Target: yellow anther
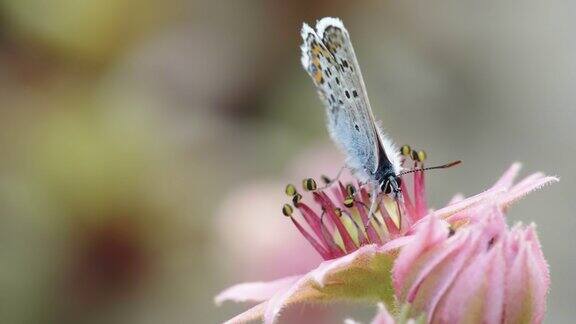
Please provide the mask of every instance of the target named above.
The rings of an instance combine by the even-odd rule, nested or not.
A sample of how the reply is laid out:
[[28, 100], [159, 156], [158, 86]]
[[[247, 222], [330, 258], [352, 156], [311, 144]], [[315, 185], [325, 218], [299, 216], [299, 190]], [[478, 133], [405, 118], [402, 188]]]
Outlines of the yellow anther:
[[412, 152], [412, 150], [410, 146], [408, 145], [404, 145], [400, 148], [400, 152], [402, 156], [410, 156]]
[[306, 178], [308, 179], [304, 179], [302, 185], [305, 191], [313, 191], [317, 189], [317, 185], [315, 180], [311, 178]]
[[291, 196], [291, 197], [297, 194], [297, 190], [295, 186], [292, 184], [288, 184], [285, 189], [285, 193], [289, 196]]
[[352, 197], [347, 197], [343, 202], [344, 206], [347, 206], [345, 207], [350, 208], [354, 206], [354, 198]]
[[427, 156], [425, 151], [421, 150], [419, 151], [418, 151], [417, 155], [418, 157], [418, 161], [420, 162], [424, 162], [422, 161], [426, 160]]
[[293, 207], [288, 204], [284, 204], [282, 209], [282, 213], [287, 217], [291, 217], [291, 216], [293, 212]]

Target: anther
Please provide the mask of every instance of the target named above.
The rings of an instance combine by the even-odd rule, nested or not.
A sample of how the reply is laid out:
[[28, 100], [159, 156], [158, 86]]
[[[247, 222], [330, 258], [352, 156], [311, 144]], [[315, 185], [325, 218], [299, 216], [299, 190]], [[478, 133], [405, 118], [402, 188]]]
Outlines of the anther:
[[292, 184], [288, 184], [285, 189], [285, 193], [289, 196], [291, 196], [291, 197], [297, 194], [297, 190], [295, 186]]
[[354, 206], [354, 198], [352, 197], [347, 197], [343, 202], [344, 206], [347, 206], [345, 207], [350, 208]]
[[282, 209], [282, 213], [287, 217], [291, 217], [293, 212], [293, 207], [288, 204], [284, 204]]
[[342, 216], [342, 210], [339, 208], [335, 208], [334, 211], [337, 216], [340, 217]]
[[406, 157], [411, 155], [412, 151], [411, 147], [408, 145], [403, 145], [400, 149], [400, 151], [401, 155]]
[[422, 161], [426, 160], [427, 156], [426, 152], [422, 150], [421, 150], [417, 152], [418, 160], [420, 162], [424, 162]]
[[293, 196], [292, 201], [294, 206], [297, 207], [298, 207], [300, 202], [302, 199], [302, 195], [298, 193], [297, 193]]
[[311, 178], [306, 178], [308, 179], [304, 179], [302, 185], [305, 191], [313, 191], [317, 189], [317, 185], [315, 180]]
[[355, 195], [356, 191], [355, 187], [351, 184], [348, 184], [346, 187], [346, 189], [347, 195], [353, 197]]
[[411, 157], [413, 161], [417, 162], [419, 161], [418, 152], [416, 150], [412, 150], [411, 153]]

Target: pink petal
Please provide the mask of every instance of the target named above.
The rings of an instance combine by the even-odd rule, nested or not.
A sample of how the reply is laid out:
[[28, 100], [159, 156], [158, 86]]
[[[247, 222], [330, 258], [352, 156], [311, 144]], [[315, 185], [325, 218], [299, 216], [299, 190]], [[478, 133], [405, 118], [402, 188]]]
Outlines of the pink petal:
[[234, 317], [228, 320], [223, 324], [241, 324], [251, 322], [257, 320], [261, 318], [267, 305], [267, 302], [263, 302]]
[[550, 276], [548, 264], [544, 258], [539, 241], [536, 234], [534, 224], [525, 231], [525, 239], [529, 244], [530, 250], [529, 248], [528, 255], [530, 261], [529, 268], [532, 272], [531, 277], [535, 278], [534, 311], [535, 309], [534, 321], [538, 323], [542, 321], [546, 310], [546, 299], [550, 285]]
[[545, 177], [545, 175], [541, 172], [536, 172], [524, 178], [519, 182], [510, 188], [513, 190], [519, 188], [521, 188], [535, 181]]
[[381, 252], [389, 252], [395, 250], [404, 246], [413, 241], [415, 236], [413, 235], [406, 235], [389, 241], [382, 246], [377, 249]]
[[393, 269], [393, 282], [397, 295], [404, 295], [401, 293], [416, 260], [424, 253], [439, 243], [447, 239], [448, 235], [448, 227], [435, 217], [428, 217], [423, 224], [422, 230], [417, 232], [413, 239], [412, 243], [404, 247], [395, 262]]
[[506, 322], [521, 322], [540, 323], [543, 318], [545, 310], [545, 300], [549, 285], [549, 277], [548, 268], [545, 260], [540, 258], [541, 253], [534, 250], [539, 248], [539, 243], [536, 247], [536, 242], [525, 240], [526, 236], [531, 237], [535, 237], [532, 229], [528, 229], [523, 233], [521, 237], [514, 237], [510, 239], [519, 241], [508, 245], [512, 250], [507, 253], [514, 253], [511, 264], [507, 264], [509, 271], [507, 277], [505, 310], [504, 313]]
[[220, 293], [215, 298], [215, 302], [218, 306], [225, 301], [246, 302], [261, 302], [270, 299], [273, 295], [279, 291], [287, 289], [300, 278], [303, 276], [298, 275], [296, 276], [291, 276], [268, 282], [255, 282], [238, 284], [228, 288]]
[[524, 181], [515, 186], [507, 193], [500, 200], [500, 205], [505, 208], [527, 195], [529, 193], [545, 186], [554, 182], [558, 182], [559, 178], [549, 176], [547, 177], [530, 177]]
[[328, 275], [339, 270], [347, 267], [351, 264], [355, 263], [361, 258], [368, 258], [372, 257], [375, 253], [382, 251], [375, 244], [371, 244], [362, 247], [352, 253], [334, 260], [328, 262], [324, 262], [316, 269], [309, 274], [320, 286], [325, 286], [325, 280]]
[[465, 267], [437, 307], [437, 311], [433, 314], [432, 323], [465, 323], [469, 322], [480, 323], [500, 323], [502, 316], [504, 296], [504, 288], [505, 266], [502, 248], [502, 244], [496, 244], [490, 251], [479, 256], [472, 262]]
[[493, 188], [495, 188], [499, 187], [505, 189], [509, 189], [512, 185], [514, 180], [518, 174], [522, 166], [522, 164], [518, 162], [514, 162], [509, 168], [493, 186]]
[[456, 193], [448, 203], [447, 205], [449, 205], [461, 202], [462, 201], [466, 198], [465, 197], [463, 194], [459, 193]]
[[308, 276], [303, 276], [298, 281], [285, 291], [282, 291], [276, 294], [269, 300], [264, 312], [264, 324], [273, 324], [276, 320], [283, 308], [296, 301], [303, 301], [307, 299], [308, 295], [312, 296], [313, 292], [308, 284], [310, 280]]
[[438, 303], [462, 268], [477, 248], [480, 237], [461, 231], [450, 239], [442, 244], [436, 249], [432, 250], [428, 259], [417, 273], [416, 279], [410, 283], [410, 287], [407, 296], [407, 300], [413, 302], [414, 309], [430, 313], [434, 311]]
[[452, 222], [449, 217], [463, 210], [467, 209], [471, 207], [490, 200], [505, 192], [505, 190], [501, 188], [492, 188], [481, 193], [465, 199], [459, 202], [452, 204], [440, 209], [434, 211], [434, 214], [439, 217], [447, 220], [450, 222]]
[[[371, 292], [362, 290], [363, 296], [356, 296], [357, 291], [350, 295], [346, 295], [347, 292], [341, 295], [325, 294], [326, 289], [332, 287], [349, 289], [354, 290], [358, 283], [351, 282], [346, 283], [346, 280], [359, 280], [357, 276], [347, 276], [352, 271], [362, 271], [368, 276], [363, 280], [373, 279], [374, 271], [382, 271], [389, 273], [390, 269], [372, 269], [374, 258], [382, 256], [386, 258], [390, 258], [390, 265], [393, 256], [387, 252], [390, 247], [380, 246], [374, 244], [362, 247], [350, 254], [333, 260], [324, 261], [318, 268], [310, 272], [298, 280], [289, 288], [274, 295], [269, 301], [264, 314], [264, 322], [269, 324], [274, 323], [277, 318], [284, 307], [297, 302], [332, 299], [343, 299], [347, 297], [353, 296], [353, 298], [376, 299], [376, 296], [370, 295]], [[370, 283], [377, 286], [386, 284], [384, 276], [381, 282]]]

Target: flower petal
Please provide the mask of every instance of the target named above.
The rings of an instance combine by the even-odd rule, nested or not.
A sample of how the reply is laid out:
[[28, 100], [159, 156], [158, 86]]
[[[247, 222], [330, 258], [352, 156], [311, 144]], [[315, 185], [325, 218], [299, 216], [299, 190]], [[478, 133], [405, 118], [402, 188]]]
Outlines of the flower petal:
[[267, 302], [263, 302], [234, 317], [228, 320], [223, 324], [239, 324], [251, 322], [257, 320], [261, 318], [267, 305]]
[[[434, 223], [433, 215], [428, 217], [428, 224], [424, 223], [416, 230], [414, 242], [403, 249], [398, 257], [393, 270], [394, 285], [397, 296], [401, 302], [409, 302], [412, 306], [411, 310], [412, 316], [420, 312], [427, 312], [431, 317], [435, 315], [435, 310], [441, 307], [442, 302], [448, 297], [455, 281], [474, 259], [486, 249], [491, 239], [500, 235], [506, 228], [501, 211], [493, 205], [477, 209], [485, 211], [477, 211], [486, 216], [483, 222], [468, 226], [456, 231], [456, 233], [449, 238], [446, 224], [438, 220]], [[451, 317], [449, 322], [454, 322]], [[499, 217], [501, 221], [494, 219]], [[465, 300], [457, 300], [461, 303]], [[452, 312], [447, 315], [454, 315]]]
[[465, 197], [462, 193], [458, 193], [454, 195], [448, 203], [447, 205], [449, 205], [457, 203], [462, 201], [466, 198]]
[[301, 278], [288, 289], [273, 296], [269, 301], [264, 314], [264, 323], [274, 323], [283, 308], [291, 304], [304, 301], [353, 300], [384, 301], [391, 304], [395, 298], [390, 277], [394, 256], [386, 246], [367, 245], [346, 256], [324, 262], [316, 269]]
[[413, 268], [411, 277], [415, 277], [414, 281], [408, 282], [406, 300], [412, 303], [414, 310], [431, 313], [435, 310], [438, 303], [466, 262], [474, 252], [478, 246], [478, 237], [462, 231], [450, 239], [424, 255], [422, 261], [425, 263]]
[[505, 321], [511, 323], [519, 322], [524, 323], [541, 323], [545, 310], [545, 301], [550, 282], [548, 268], [546, 262], [541, 256], [539, 244], [535, 235], [533, 227], [523, 231], [514, 231], [509, 235], [514, 237], [509, 238], [506, 253], [510, 254], [507, 259], [513, 261], [506, 266], [509, 270], [506, 278], [507, 282], [506, 288]]
[[500, 204], [503, 208], [507, 208], [512, 204], [519, 200], [531, 192], [539, 189], [545, 186], [554, 182], [558, 182], [560, 180], [556, 177], [548, 176], [547, 177], [540, 174], [535, 174], [532, 176], [528, 177], [524, 180], [518, 184], [511, 188], [509, 192], [503, 195], [503, 197], [499, 200]]
[[503, 246], [500, 242], [487, 253], [483, 253], [470, 263], [462, 271], [438, 306], [438, 310], [434, 315], [431, 322], [438, 323], [458, 322], [465, 323], [501, 323], [504, 297], [504, 291], [505, 265], [503, 253]]
[[514, 180], [518, 174], [522, 166], [523, 165], [519, 162], [514, 162], [509, 168], [493, 186], [493, 188], [497, 188], [498, 187], [503, 188], [507, 190], [508, 189], [512, 186]]
[[256, 302], [261, 302], [270, 299], [273, 295], [279, 291], [288, 289], [293, 284], [300, 278], [303, 277], [300, 275], [283, 278], [268, 282], [255, 282], [238, 284], [228, 288], [217, 295], [214, 300], [217, 305], [221, 304], [225, 301], [245, 302], [249, 301]]
[[412, 243], [404, 247], [395, 262], [393, 270], [393, 281], [397, 294], [403, 289], [405, 283], [408, 279], [408, 275], [412, 270], [415, 260], [425, 251], [431, 248], [437, 244], [447, 239], [448, 235], [448, 228], [437, 217], [428, 217], [422, 225], [421, 230], [415, 235]]
[[283, 308], [291, 304], [308, 300], [320, 298], [320, 293], [314, 289], [313, 285], [310, 284], [310, 279], [307, 275], [299, 279], [295, 284], [285, 291], [282, 291], [274, 295], [268, 302], [263, 315], [265, 324], [273, 324]]
[[491, 188], [481, 193], [467, 198], [461, 201], [454, 203], [443, 208], [437, 210], [433, 212], [435, 215], [446, 220], [451, 223], [454, 221], [452, 216], [462, 211], [471, 207], [490, 200], [505, 192], [505, 189], [501, 188]]

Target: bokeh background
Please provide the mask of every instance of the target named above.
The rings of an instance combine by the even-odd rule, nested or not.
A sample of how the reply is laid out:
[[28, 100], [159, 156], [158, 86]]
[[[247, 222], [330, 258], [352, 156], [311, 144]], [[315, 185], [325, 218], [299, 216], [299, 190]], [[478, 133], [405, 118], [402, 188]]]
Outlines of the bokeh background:
[[[473, 194], [488, 187], [513, 161], [524, 161], [525, 173], [538, 170], [561, 177], [561, 182], [529, 197], [511, 210], [510, 221], [537, 222], [545, 254], [550, 264], [552, 279], [547, 323], [571, 323], [576, 316], [575, 202], [574, 195], [576, 147], [576, 4], [570, 0], [473, 1], [459, 0], [347, 1], [83, 0], [1, 0], [0, 13], [0, 323], [213, 323], [225, 320], [248, 305], [214, 305], [212, 296], [231, 284], [248, 280], [266, 280], [306, 271], [320, 260], [280, 212], [284, 185], [307, 176], [336, 173], [344, 158], [334, 150], [325, 130], [323, 109], [309, 80], [299, 64], [299, 27], [327, 15], [342, 17], [352, 36], [375, 112], [395, 141], [428, 150], [431, 164], [462, 158], [462, 167], [429, 174], [429, 200], [438, 208], [457, 192]], [[367, 320], [374, 309], [364, 306], [345, 305], [336, 309], [327, 306], [299, 309], [292, 315], [338, 323], [343, 313]]]

